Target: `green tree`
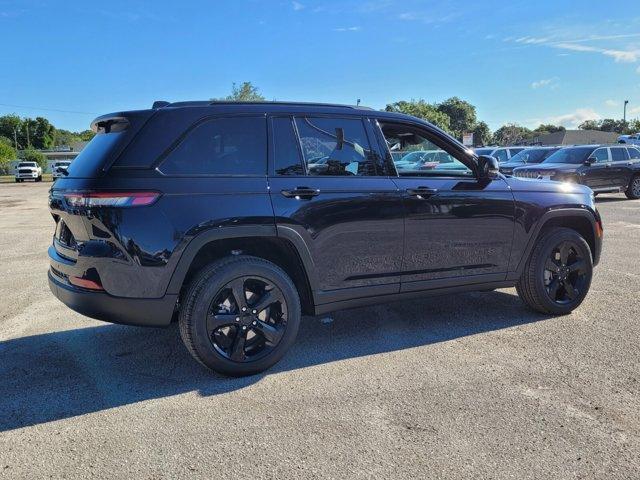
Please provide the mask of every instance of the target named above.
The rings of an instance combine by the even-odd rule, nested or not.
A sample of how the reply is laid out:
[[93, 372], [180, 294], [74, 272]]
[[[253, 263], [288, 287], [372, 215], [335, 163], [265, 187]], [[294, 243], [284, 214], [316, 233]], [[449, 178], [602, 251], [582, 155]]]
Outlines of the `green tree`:
[[532, 133], [528, 128], [512, 123], [504, 125], [494, 132], [493, 139], [498, 145], [505, 146], [519, 144], [524, 142], [531, 137]]
[[76, 133], [80, 138], [81, 141], [88, 141], [92, 140], [96, 133], [91, 130], [85, 130], [81, 132]]
[[476, 126], [477, 121], [476, 108], [472, 104], [457, 97], [452, 97], [435, 106], [439, 111], [447, 115], [450, 119], [450, 130], [457, 138], [461, 139], [463, 134], [467, 132], [472, 132]]
[[225, 97], [212, 100], [240, 102], [256, 102], [265, 101], [265, 97], [259, 93], [259, 89], [250, 82], [244, 82], [239, 86], [234, 82], [232, 85], [232, 93]]
[[473, 138], [474, 146], [481, 146], [490, 144], [492, 141], [492, 134], [488, 125], [483, 121], [479, 121], [476, 125], [473, 131]]
[[538, 135], [542, 135], [550, 133], [554, 133], [560, 131], [564, 131], [566, 130], [564, 126], [558, 126], [551, 124], [540, 124], [537, 128], [532, 131], [533, 134]]
[[14, 147], [16, 146], [14, 140], [18, 136], [18, 146], [22, 146], [20, 140], [22, 133], [22, 119], [18, 116], [14, 114], [0, 116], [0, 136], [2, 136], [10, 139]]
[[20, 152], [20, 156], [22, 161], [26, 161], [35, 162], [42, 168], [46, 168], [47, 163], [46, 158], [42, 153], [36, 150], [32, 149], [25, 149]]
[[4, 175], [8, 173], [11, 161], [16, 159], [16, 153], [15, 149], [11, 145], [11, 141], [7, 142], [5, 137], [0, 137], [0, 174]]
[[411, 101], [400, 101], [387, 105], [385, 110], [389, 112], [397, 112], [411, 115], [429, 122], [445, 131], [450, 132], [450, 119], [446, 114], [438, 110], [436, 106], [421, 99], [416, 101], [412, 99]]

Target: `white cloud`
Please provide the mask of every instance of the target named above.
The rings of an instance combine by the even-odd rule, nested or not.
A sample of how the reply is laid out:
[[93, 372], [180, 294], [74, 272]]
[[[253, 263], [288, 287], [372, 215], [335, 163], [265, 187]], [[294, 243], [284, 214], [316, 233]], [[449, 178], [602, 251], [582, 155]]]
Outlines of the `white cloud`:
[[359, 26], [352, 26], [350, 27], [343, 27], [335, 28], [334, 31], [341, 32], [356, 32], [361, 30], [361, 27]]
[[305, 8], [305, 6], [301, 3], [297, 1], [292, 1], [291, 3], [294, 11], [299, 11]]
[[606, 49], [598, 47], [584, 45], [576, 43], [561, 42], [559, 43], [550, 44], [551, 47], [567, 50], [582, 52], [589, 52], [598, 53], [614, 58], [615, 62], [624, 63], [632, 63], [637, 62], [640, 58], [640, 50], [638, 49], [621, 50], [617, 49]]
[[567, 127], [576, 128], [582, 123], [587, 120], [597, 120], [603, 118], [597, 112], [590, 108], [578, 108], [572, 112], [557, 116], [550, 117], [541, 123], [550, 123]]
[[620, 104], [620, 102], [615, 100], [609, 99], [605, 101], [604, 104], [609, 107], [618, 107]]
[[553, 89], [557, 88], [557, 78], [553, 77], [555, 78], [544, 79], [537, 81], [532, 82], [531, 85], [530, 85], [532, 89], [538, 89], [546, 87]]

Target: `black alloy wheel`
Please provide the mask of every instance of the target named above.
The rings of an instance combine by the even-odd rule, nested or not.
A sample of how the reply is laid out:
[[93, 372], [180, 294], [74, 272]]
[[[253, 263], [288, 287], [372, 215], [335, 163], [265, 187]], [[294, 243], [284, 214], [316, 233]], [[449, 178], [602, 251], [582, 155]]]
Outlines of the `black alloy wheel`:
[[237, 278], [227, 283], [216, 295], [207, 314], [206, 322], [210, 340], [217, 352], [225, 358], [235, 362], [246, 362], [258, 360], [268, 355], [280, 343], [287, 326], [287, 305], [282, 291], [273, 283], [266, 279], [252, 276], [246, 276]]
[[544, 280], [547, 293], [552, 301], [559, 304], [568, 304], [576, 300], [584, 289], [587, 279], [587, 262], [583, 256], [579, 247], [571, 241], [563, 241], [553, 249], [546, 261], [544, 273]]

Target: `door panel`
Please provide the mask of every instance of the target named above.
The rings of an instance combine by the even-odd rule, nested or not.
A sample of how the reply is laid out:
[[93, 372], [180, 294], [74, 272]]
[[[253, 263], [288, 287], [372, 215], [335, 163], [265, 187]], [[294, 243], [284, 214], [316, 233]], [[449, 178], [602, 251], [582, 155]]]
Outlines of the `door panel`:
[[[304, 240], [311, 254], [320, 289], [325, 291], [343, 288], [389, 284], [393, 285], [387, 293], [398, 292], [402, 260], [403, 226], [403, 214], [401, 197], [393, 181], [384, 177], [273, 177], [269, 178], [271, 195], [277, 227], [293, 230]], [[317, 191], [318, 195], [298, 198], [286, 193], [299, 187], [309, 188]]]
[[629, 155], [626, 148], [622, 147], [611, 147], [610, 150], [612, 159], [611, 166], [612, 171], [610, 176], [611, 186], [614, 187], [625, 187], [629, 184], [630, 176], [631, 176], [630, 161]]
[[[412, 178], [402, 177], [395, 180], [403, 194], [406, 215], [405, 232], [405, 255], [402, 280], [402, 292], [423, 288], [434, 280], [489, 274], [503, 275], [507, 273], [513, 238], [515, 205], [513, 196], [505, 182], [501, 179], [480, 183], [473, 179], [427, 178]], [[434, 193], [430, 195], [416, 195], [414, 191], [421, 187], [431, 189]]]
[[584, 173], [584, 184], [593, 189], [598, 189], [609, 188], [612, 183], [612, 174], [610, 156], [608, 148], [598, 148], [590, 155], [591, 165], [585, 168]]

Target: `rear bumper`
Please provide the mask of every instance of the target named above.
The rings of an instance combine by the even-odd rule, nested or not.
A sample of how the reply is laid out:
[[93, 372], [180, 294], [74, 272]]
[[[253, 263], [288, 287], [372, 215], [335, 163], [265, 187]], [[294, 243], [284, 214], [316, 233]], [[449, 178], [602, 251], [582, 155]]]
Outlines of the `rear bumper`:
[[58, 279], [49, 270], [48, 275], [49, 286], [52, 292], [60, 301], [73, 310], [83, 315], [96, 319], [109, 322], [129, 325], [159, 327], [167, 326], [171, 321], [178, 295], [168, 295], [158, 299], [146, 299], [115, 297], [105, 292], [90, 291], [75, 287]]

